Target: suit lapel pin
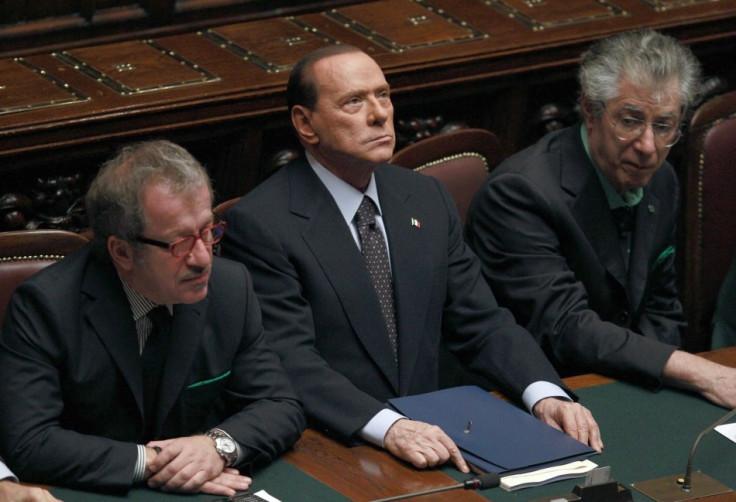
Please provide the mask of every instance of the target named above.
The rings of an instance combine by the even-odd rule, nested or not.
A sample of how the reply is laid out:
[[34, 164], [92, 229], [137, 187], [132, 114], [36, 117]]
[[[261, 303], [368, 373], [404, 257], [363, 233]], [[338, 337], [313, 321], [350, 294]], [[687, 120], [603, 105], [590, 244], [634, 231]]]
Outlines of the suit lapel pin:
[[420, 228], [421, 224], [416, 218], [411, 218], [410, 223], [411, 221], [411, 226], [418, 228]]
[[656, 213], [655, 212], [655, 206], [653, 204], [649, 204], [647, 208], [649, 213], [652, 214]]

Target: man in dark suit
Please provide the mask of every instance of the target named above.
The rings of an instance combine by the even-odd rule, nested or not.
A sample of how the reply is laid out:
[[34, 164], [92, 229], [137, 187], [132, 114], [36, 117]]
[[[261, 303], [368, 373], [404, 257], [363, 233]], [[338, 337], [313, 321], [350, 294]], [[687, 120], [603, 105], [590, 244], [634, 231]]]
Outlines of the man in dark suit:
[[478, 192], [469, 211], [465, 238], [483, 262], [483, 272], [498, 298], [535, 337], [561, 372], [597, 372], [656, 388], [667, 383], [699, 391], [715, 402], [732, 408], [736, 403], [736, 370], [723, 367], [677, 349], [684, 314], [677, 298], [674, 247], [679, 191], [675, 172], [665, 158], [680, 136], [680, 122], [699, 91], [700, 68], [690, 50], [670, 37], [646, 30], [616, 35], [593, 45], [583, 56], [580, 69], [582, 123], [549, 134], [534, 145], [513, 156], [494, 169], [486, 185]]
[[127, 146], [103, 167], [87, 193], [87, 206], [94, 233], [93, 244], [33, 276], [13, 294], [4, 324], [0, 361], [0, 445], [4, 458], [24, 480], [41, 483], [123, 490], [140, 481], [166, 491], [201, 492], [230, 496], [248, 487], [251, 480], [236, 469], [275, 458], [296, 441], [305, 425], [304, 415], [278, 358], [265, 344], [258, 305], [247, 270], [242, 265], [213, 257], [212, 250], [226, 228], [213, 220], [211, 187], [205, 170], [183, 148], [163, 140]]
[[[307, 56], [292, 70], [287, 91], [292, 121], [307, 156], [286, 165], [241, 200], [227, 215], [229, 230], [222, 253], [248, 265], [264, 315], [264, 326], [269, 343], [277, 350], [312, 423], [347, 441], [368, 440], [418, 467], [434, 466], [451, 459], [463, 472], [469, 470], [454, 442], [439, 428], [402, 418], [387, 409], [387, 398], [436, 390], [438, 383], [438, 352], [442, 339], [473, 374], [500, 385], [513, 399], [521, 398], [537, 416], [600, 450], [599, 430], [588, 410], [568, 399], [559, 378], [529, 334], [516, 325], [507, 311], [499, 309], [480, 273], [479, 263], [463, 242], [458, 214], [447, 191], [434, 179], [386, 163], [394, 149], [393, 111], [388, 84], [375, 60], [352, 46], [328, 46]], [[364, 217], [363, 210], [379, 214]], [[359, 222], [353, 220], [360, 207]]]

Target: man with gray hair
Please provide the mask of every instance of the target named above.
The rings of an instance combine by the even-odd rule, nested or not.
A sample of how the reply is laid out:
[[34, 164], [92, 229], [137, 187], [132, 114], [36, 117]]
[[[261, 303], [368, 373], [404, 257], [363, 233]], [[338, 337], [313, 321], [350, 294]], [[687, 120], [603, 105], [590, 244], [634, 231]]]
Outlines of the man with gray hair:
[[483, 272], [498, 298], [535, 337], [562, 374], [592, 371], [642, 384], [655, 389], [667, 384], [699, 392], [715, 403], [731, 408], [736, 406], [736, 372], [678, 349], [684, 312], [677, 296], [674, 249], [679, 190], [676, 174], [666, 159], [671, 147], [679, 140], [682, 120], [700, 90], [700, 65], [689, 49], [672, 38], [648, 29], [619, 34], [598, 42], [583, 54], [579, 72], [582, 122], [547, 135], [535, 144], [509, 158], [493, 171], [486, 185], [479, 190], [470, 208], [466, 239], [483, 263]]
[[222, 238], [226, 226], [213, 218], [211, 185], [203, 167], [182, 147], [166, 141], [151, 141], [128, 146], [104, 165], [89, 190], [86, 201], [94, 236], [92, 244], [36, 274], [18, 288], [11, 299], [4, 323], [0, 351], [0, 448], [5, 459], [24, 481], [87, 488], [124, 490], [139, 482], [166, 491], [199, 492], [230, 496], [249, 487], [251, 479], [237, 470], [275, 458], [297, 441], [305, 425], [304, 415], [279, 360], [264, 342], [260, 310], [247, 269], [239, 264], [213, 257], [213, 246]]

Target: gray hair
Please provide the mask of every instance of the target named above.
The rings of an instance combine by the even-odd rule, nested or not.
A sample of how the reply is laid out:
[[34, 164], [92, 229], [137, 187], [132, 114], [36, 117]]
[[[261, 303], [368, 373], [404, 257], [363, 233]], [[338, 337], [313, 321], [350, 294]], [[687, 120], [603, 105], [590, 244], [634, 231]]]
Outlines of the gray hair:
[[583, 55], [578, 74], [581, 92], [592, 104], [594, 113], [602, 114], [604, 102], [619, 97], [619, 85], [624, 78], [638, 87], [651, 90], [654, 94], [659, 92], [675, 78], [679, 81], [682, 116], [695, 103], [701, 90], [701, 70], [700, 63], [687, 46], [670, 37], [649, 29], [644, 29], [618, 34], [594, 43]]
[[164, 184], [174, 193], [190, 193], [203, 186], [208, 187], [212, 201], [212, 190], [210, 180], [205, 170], [197, 160], [182, 147], [163, 139], [132, 144], [121, 148], [115, 156], [105, 162], [88, 190], [86, 197], [86, 206], [89, 218], [94, 234], [93, 241], [98, 253], [103, 253], [109, 236], [114, 235], [137, 246], [136, 237], [142, 233], [146, 226], [146, 216], [142, 206], [142, 195], [145, 189], [152, 184]]

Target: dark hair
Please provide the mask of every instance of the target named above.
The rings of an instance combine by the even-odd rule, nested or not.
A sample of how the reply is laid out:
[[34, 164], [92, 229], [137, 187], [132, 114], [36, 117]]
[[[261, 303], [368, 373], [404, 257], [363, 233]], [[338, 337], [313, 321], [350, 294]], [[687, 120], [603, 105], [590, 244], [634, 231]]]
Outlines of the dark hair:
[[360, 49], [352, 45], [340, 44], [338, 45], [330, 45], [317, 49], [305, 56], [295, 64], [289, 77], [286, 93], [288, 107], [289, 111], [296, 105], [301, 105], [311, 110], [315, 107], [318, 97], [318, 90], [314, 82], [312, 72], [312, 68], [317, 61], [336, 55], [358, 52], [364, 52]]

